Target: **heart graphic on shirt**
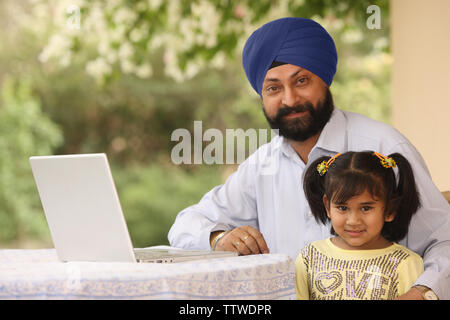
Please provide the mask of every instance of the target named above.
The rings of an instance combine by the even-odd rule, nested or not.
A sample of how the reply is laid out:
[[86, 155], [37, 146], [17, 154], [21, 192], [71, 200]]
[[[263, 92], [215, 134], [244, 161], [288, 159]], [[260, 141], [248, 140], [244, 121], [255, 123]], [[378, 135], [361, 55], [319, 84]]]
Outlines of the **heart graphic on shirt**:
[[322, 293], [324, 294], [328, 294], [332, 292], [338, 288], [341, 284], [343, 280], [342, 276], [339, 272], [335, 271], [330, 271], [332, 272], [323, 272], [318, 274], [315, 279], [315, 285], [318, 290]]

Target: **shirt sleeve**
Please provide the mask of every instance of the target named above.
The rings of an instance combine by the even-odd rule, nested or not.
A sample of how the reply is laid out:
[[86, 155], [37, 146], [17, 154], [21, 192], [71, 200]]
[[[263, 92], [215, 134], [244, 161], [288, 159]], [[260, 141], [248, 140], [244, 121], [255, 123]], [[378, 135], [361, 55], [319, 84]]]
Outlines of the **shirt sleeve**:
[[399, 283], [398, 288], [398, 294], [401, 295], [407, 292], [414, 284], [418, 277], [422, 274], [424, 270], [424, 266], [422, 258], [417, 255], [408, 257], [405, 261], [401, 262], [403, 263], [399, 266], [398, 273], [398, 279]]
[[306, 262], [303, 256], [304, 250], [301, 251], [303, 252], [299, 254], [296, 260], [295, 265], [296, 269], [295, 280], [295, 288], [298, 301], [299, 300], [309, 300], [309, 289], [307, 279], [307, 273], [308, 271]]
[[440, 299], [450, 299], [450, 206], [433, 182], [423, 159], [416, 149], [409, 143], [402, 143], [389, 152], [398, 152], [405, 156], [412, 165], [417, 186], [420, 194], [421, 206], [412, 219], [410, 225], [408, 235], [400, 243], [422, 256], [424, 263], [424, 272], [418, 278], [414, 284], [426, 286], [430, 288], [437, 294]]
[[239, 166], [237, 171], [230, 175], [224, 184], [214, 188], [205, 195], [198, 204], [189, 207], [183, 210], [177, 215], [176, 219], [169, 232], [168, 237], [171, 246], [187, 249], [210, 250], [210, 233], [219, 230], [229, 230], [238, 226], [249, 225], [258, 229], [255, 195], [255, 165], [251, 164], [248, 159]]

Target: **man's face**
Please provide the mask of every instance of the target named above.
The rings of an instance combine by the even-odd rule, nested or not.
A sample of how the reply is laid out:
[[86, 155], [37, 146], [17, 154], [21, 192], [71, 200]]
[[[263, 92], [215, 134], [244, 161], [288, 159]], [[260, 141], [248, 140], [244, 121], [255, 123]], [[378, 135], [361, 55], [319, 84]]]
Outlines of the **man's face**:
[[327, 86], [320, 77], [307, 70], [297, 66], [289, 64], [285, 64], [268, 70], [262, 86], [263, 111], [272, 129], [279, 129], [279, 134], [289, 139], [297, 141], [304, 141], [320, 132], [323, 128], [330, 118], [333, 110], [333, 102], [331, 94]]

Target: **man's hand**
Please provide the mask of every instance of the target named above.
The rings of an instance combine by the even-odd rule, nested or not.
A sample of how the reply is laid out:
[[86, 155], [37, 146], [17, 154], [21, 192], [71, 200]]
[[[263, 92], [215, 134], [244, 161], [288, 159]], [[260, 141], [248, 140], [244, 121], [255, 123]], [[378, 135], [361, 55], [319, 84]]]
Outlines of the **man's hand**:
[[[234, 251], [239, 253], [239, 255], [247, 255], [254, 254], [269, 253], [269, 249], [263, 236], [258, 230], [248, 225], [246, 226], [236, 228], [229, 232], [220, 239], [218, 241], [216, 245], [216, 251]], [[213, 232], [211, 239], [212, 241], [214, 238], [214, 234]]]
[[411, 289], [402, 295], [394, 299], [397, 300], [424, 300], [421, 291], [416, 288], [412, 287]]

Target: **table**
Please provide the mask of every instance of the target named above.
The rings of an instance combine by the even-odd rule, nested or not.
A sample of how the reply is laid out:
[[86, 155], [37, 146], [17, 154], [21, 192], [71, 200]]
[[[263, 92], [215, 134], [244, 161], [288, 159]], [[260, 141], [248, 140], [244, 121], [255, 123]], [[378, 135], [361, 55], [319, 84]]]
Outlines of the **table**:
[[19, 249], [0, 250], [0, 299], [161, 299], [295, 299], [295, 266], [289, 256], [281, 254], [269, 254], [210, 259], [170, 264], [136, 263], [59, 262], [54, 249], [23, 250]]

